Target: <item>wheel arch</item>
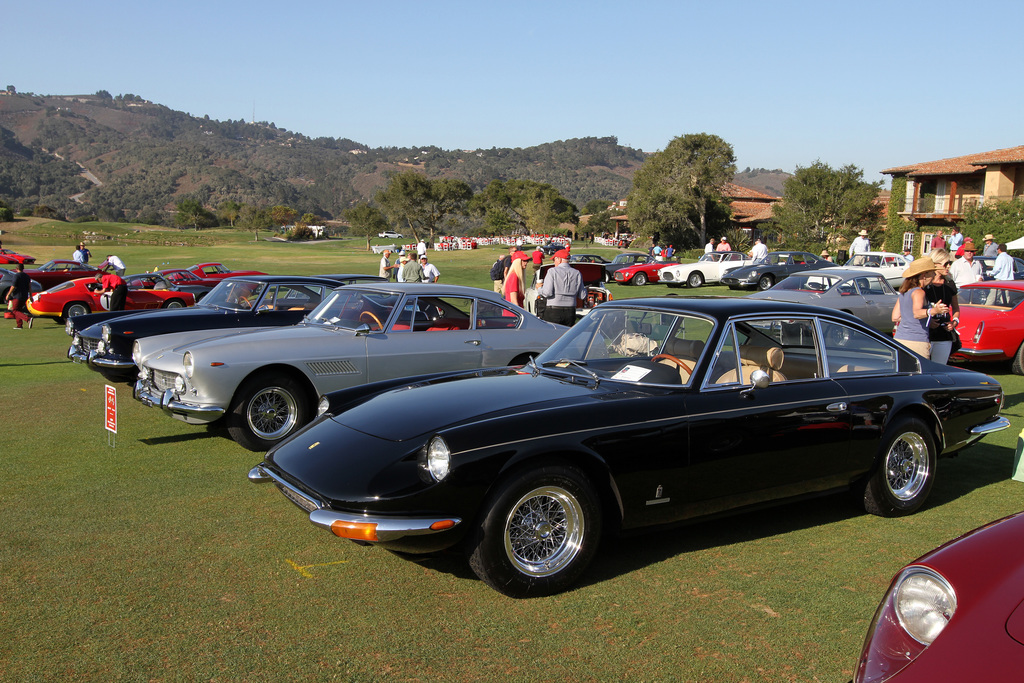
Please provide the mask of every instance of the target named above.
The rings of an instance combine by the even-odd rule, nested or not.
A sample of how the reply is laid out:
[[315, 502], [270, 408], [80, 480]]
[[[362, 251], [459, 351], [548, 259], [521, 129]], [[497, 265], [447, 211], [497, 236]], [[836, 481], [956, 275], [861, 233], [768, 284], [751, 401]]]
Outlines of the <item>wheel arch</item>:
[[943, 452], [945, 444], [941, 428], [941, 420], [933, 407], [927, 404], [917, 403], [915, 404], [908, 404], [892, 411], [887, 417], [883, 425], [883, 435], [893, 423], [903, 418], [916, 418], [926, 425], [933, 440], [937, 456]]
[[294, 366], [283, 363], [277, 363], [258, 367], [240, 380], [233, 393], [231, 401], [232, 405], [236, 401], [242, 388], [252, 379], [260, 376], [279, 372], [299, 382], [311, 406], [315, 409], [319, 399], [319, 393], [313, 383], [304, 373]]
[[605, 461], [595, 453], [582, 450], [560, 449], [521, 453], [510, 459], [501, 467], [497, 475], [488, 487], [484, 497], [486, 499], [506, 481], [529, 469], [542, 467], [563, 465], [577, 468], [586, 476], [598, 496], [606, 533], [617, 529], [621, 524], [624, 513], [624, 509], [621, 496], [617, 486]]

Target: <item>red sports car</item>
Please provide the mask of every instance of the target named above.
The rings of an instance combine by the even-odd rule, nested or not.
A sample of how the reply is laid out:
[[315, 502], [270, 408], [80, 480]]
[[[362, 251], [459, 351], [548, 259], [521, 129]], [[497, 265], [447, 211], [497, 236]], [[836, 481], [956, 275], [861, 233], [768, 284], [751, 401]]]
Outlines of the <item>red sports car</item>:
[[657, 283], [660, 279], [658, 273], [661, 269], [679, 263], [675, 259], [658, 261], [653, 258], [649, 258], [646, 262], [617, 270], [614, 274], [614, 281], [619, 284], [625, 284], [644, 285], [650, 283]]
[[189, 270], [178, 268], [173, 268], [155, 271], [177, 285], [200, 285], [213, 287], [217, 285], [222, 278], [215, 278], [201, 277]]
[[237, 276], [266, 275], [268, 274], [258, 271], [251, 270], [243, 271], [233, 271], [229, 269], [221, 263], [202, 263], [190, 267], [186, 269], [201, 278], [218, 281], [227, 278]]
[[15, 264], [19, 263], [28, 264], [34, 264], [36, 259], [34, 257], [23, 255], [7, 249], [0, 248], [0, 263], [7, 264]]
[[82, 264], [72, 260], [50, 260], [38, 268], [34, 269], [28, 269], [24, 271], [31, 279], [39, 283], [44, 290], [48, 289], [64, 282], [79, 278], [94, 277], [102, 272], [91, 266]]
[[924, 555], [896, 574], [870, 625], [854, 679], [856, 683], [918, 683], [940, 681], [983, 681], [993, 683], [1021, 681], [1024, 668], [1024, 526], [1024, 513], [1019, 513], [973, 531]]
[[[66, 282], [32, 296], [28, 304], [29, 312], [36, 316], [56, 318], [61, 323], [67, 318], [88, 313], [108, 310], [109, 302], [109, 294], [102, 294], [102, 286], [93, 278], [84, 278]], [[133, 310], [167, 308], [178, 308], [195, 305], [195, 298], [192, 293], [172, 290], [146, 289], [135, 289], [129, 288], [126, 297], [125, 310]]]
[[1012, 371], [1016, 374], [1024, 374], [1024, 287], [1024, 281], [988, 281], [966, 285], [959, 290], [960, 322], [958, 329], [963, 347], [952, 355], [951, 360], [955, 362], [977, 360], [989, 361], [1012, 360]]

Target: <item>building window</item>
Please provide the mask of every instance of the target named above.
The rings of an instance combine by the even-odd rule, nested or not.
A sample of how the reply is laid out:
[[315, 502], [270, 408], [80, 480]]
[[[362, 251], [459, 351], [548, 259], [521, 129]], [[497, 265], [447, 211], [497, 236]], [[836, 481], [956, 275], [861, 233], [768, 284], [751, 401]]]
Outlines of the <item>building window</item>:
[[[912, 251], [914, 242], [915, 233], [911, 232], [905, 232], [903, 236], [903, 252]], [[924, 243], [924, 240], [921, 241]]]

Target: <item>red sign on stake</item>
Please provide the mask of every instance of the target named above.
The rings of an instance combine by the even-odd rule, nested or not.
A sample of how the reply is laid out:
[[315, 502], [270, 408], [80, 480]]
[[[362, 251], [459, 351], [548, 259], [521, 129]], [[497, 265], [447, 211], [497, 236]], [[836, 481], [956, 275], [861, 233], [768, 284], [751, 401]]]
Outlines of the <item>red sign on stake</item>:
[[116, 434], [117, 432], [117, 416], [116, 393], [115, 387], [109, 385], [105, 385], [105, 426], [107, 430]]

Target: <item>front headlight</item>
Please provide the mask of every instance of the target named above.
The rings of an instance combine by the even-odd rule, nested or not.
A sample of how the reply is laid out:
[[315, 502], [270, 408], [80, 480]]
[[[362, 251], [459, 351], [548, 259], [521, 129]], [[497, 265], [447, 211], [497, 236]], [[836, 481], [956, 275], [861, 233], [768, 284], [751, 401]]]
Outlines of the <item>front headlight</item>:
[[110, 330], [109, 325], [104, 324], [101, 328], [101, 337], [102, 341], [109, 343], [111, 334]]
[[138, 340], [133, 343], [132, 350], [132, 358], [134, 363], [141, 368], [141, 353], [140, 344]]
[[325, 396], [321, 396], [317, 408], [317, 415], [318, 417], [322, 415], [328, 411], [330, 404], [329, 399]]
[[192, 355], [190, 351], [184, 354], [183, 359], [183, 363], [185, 374], [187, 377], [191, 378], [193, 374], [194, 364], [194, 360]]
[[67, 335], [72, 336], [74, 333], [74, 328], [71, 319], [68, 319], [65, 324], [65, 331]]
[[450, 470], [450, 449], [442, 437], [436, 435], [424, 446], [421, 456], [421, 466], [429, 475], [433, 481], [440, 482], [447, 476]]
[[72, 346], [73, 348], [80, 349], [82, 348], [81, 338], [79, 334], [75, 334], [73, 337]]
[[856, 683], [882, 683], [891, 678], [910, 664], [935, 640], [952, 618], [957, 608], [956, 595], [949, 583], [933, 570], [918, 565], [903, 570], [894, 581], [878, 609], [868, 630], [855, 678]]

